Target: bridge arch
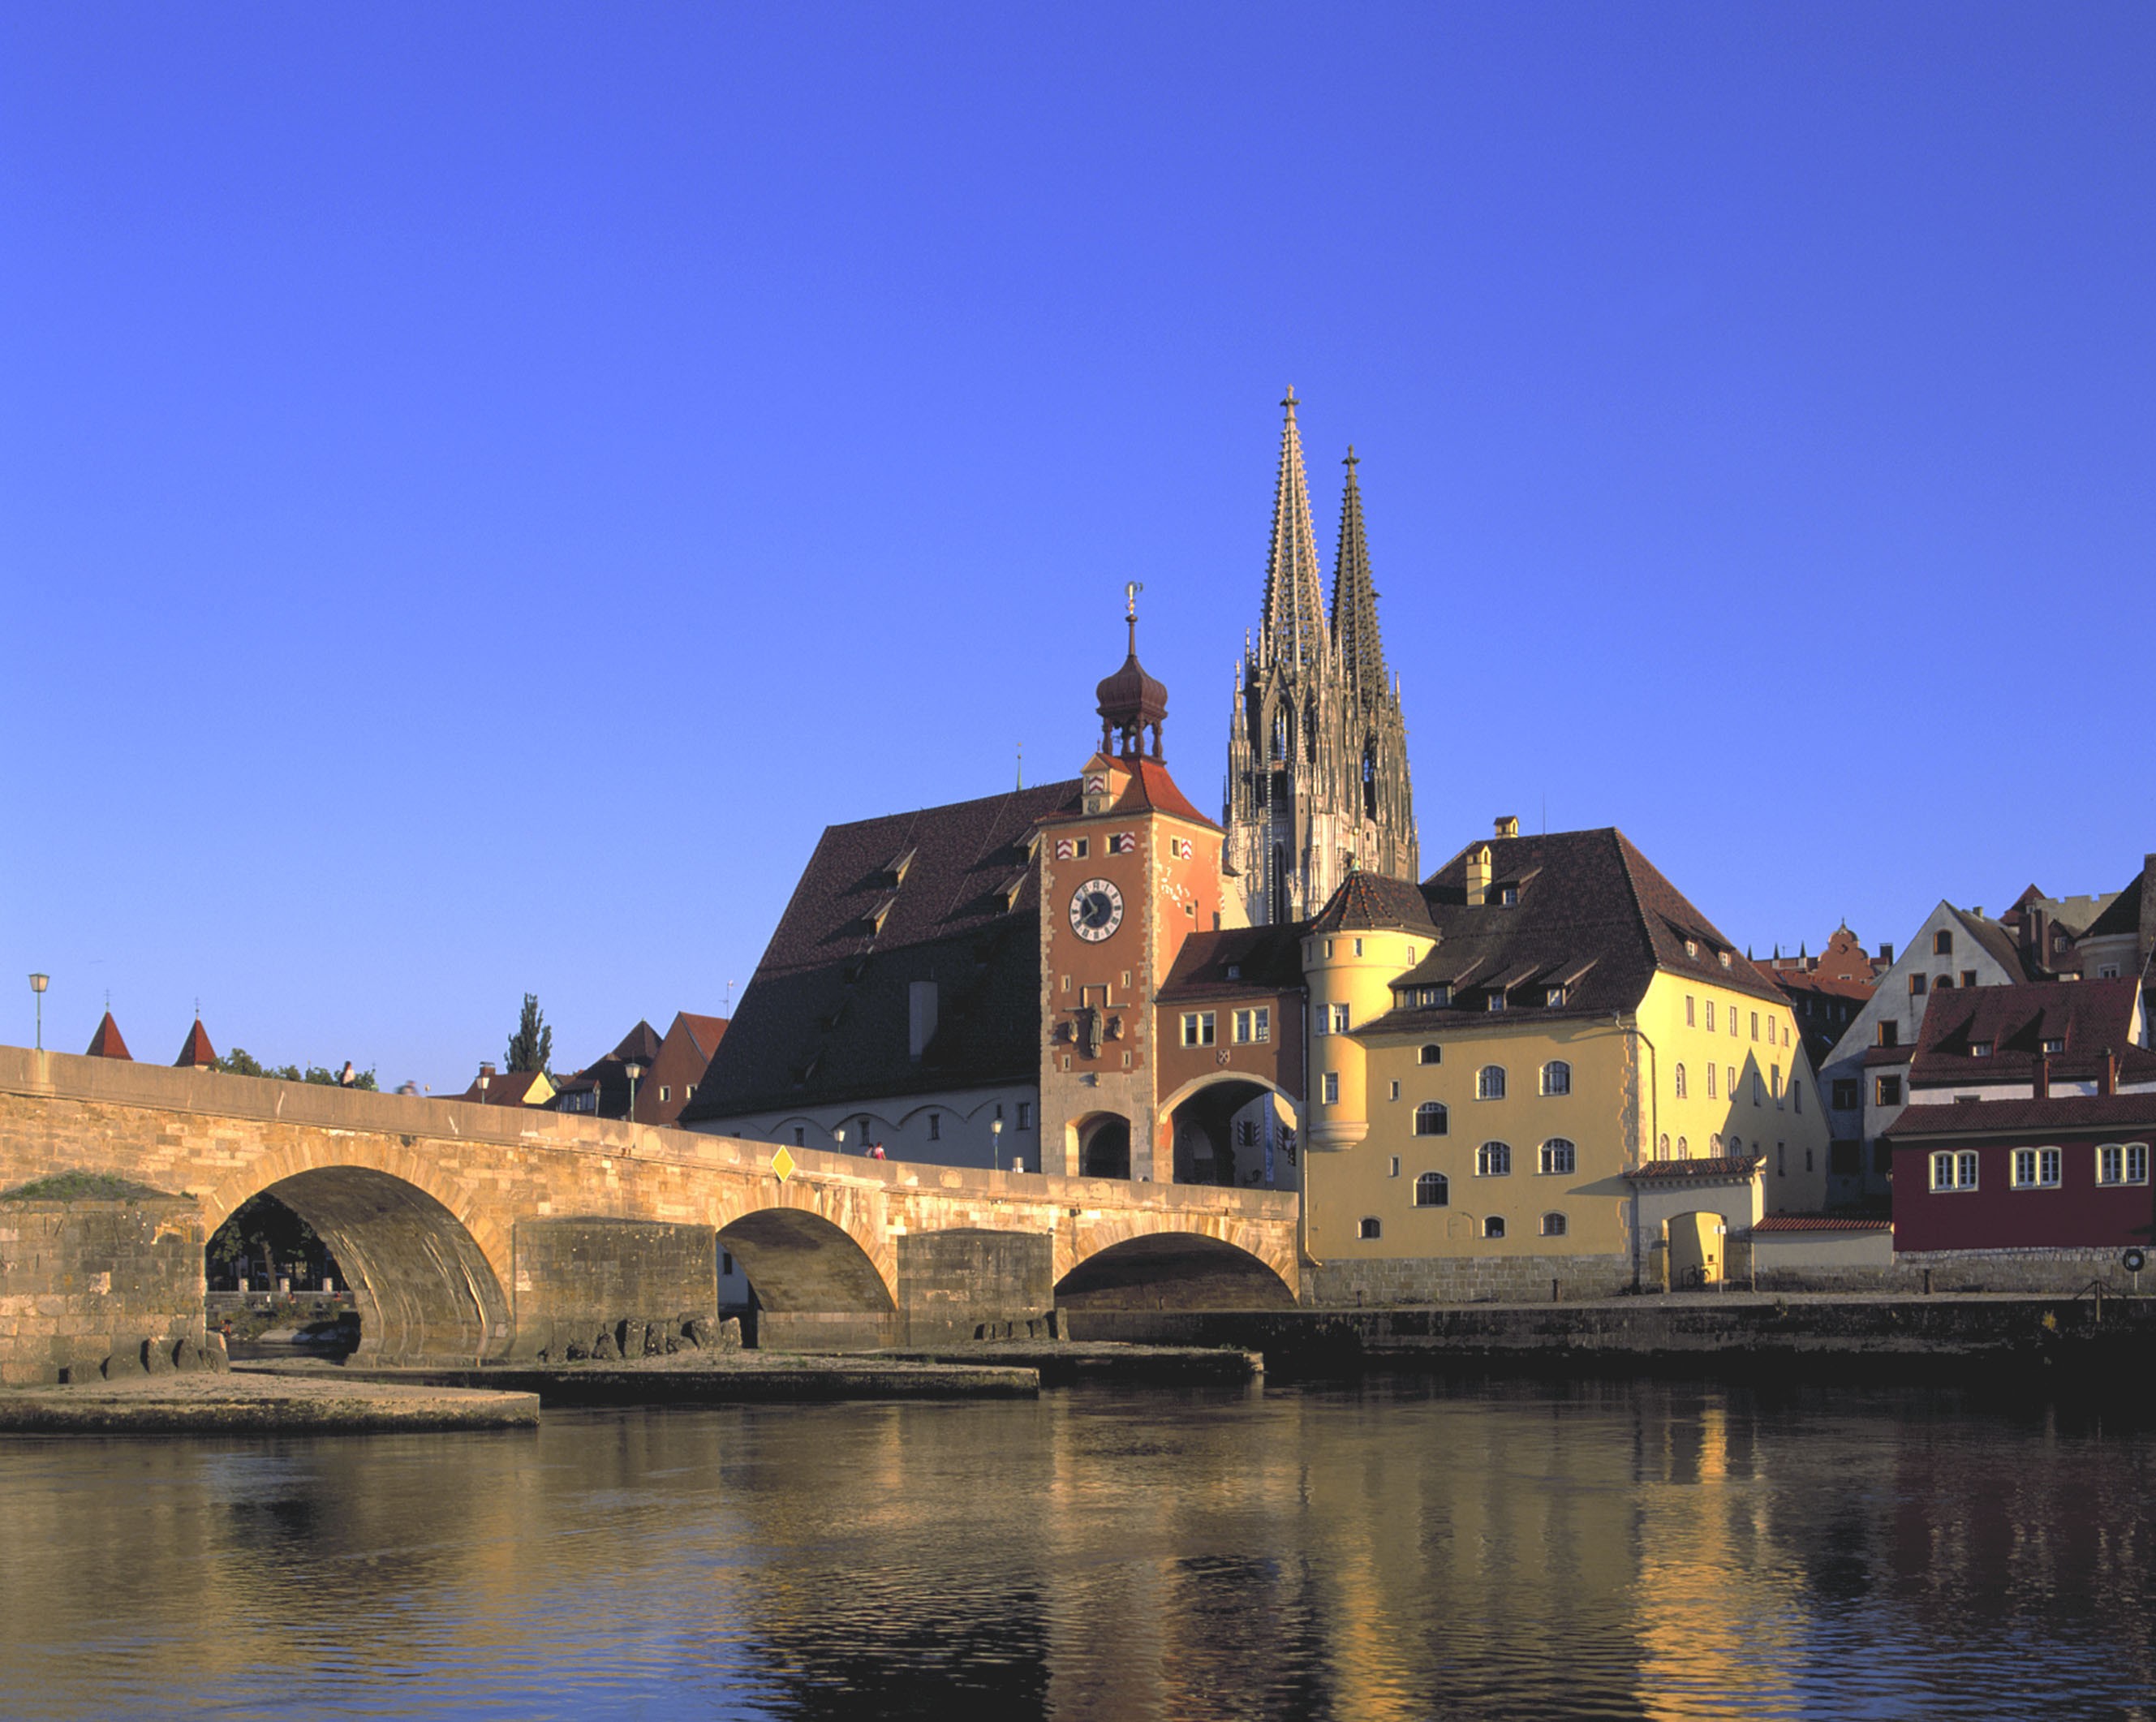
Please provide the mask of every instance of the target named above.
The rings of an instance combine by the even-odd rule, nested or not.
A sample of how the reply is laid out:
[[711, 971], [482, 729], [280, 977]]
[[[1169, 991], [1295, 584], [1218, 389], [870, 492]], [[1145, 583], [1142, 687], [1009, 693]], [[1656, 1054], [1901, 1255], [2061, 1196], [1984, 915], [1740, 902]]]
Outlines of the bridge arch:
[[357, 1357], [362, 1361], [477, 1362], [507, 1349], [511, 1332], [508, 1242], [459, 1185], [405, 1156], [368, 1153], [360, 1143], [346, 1139], [314, 1156], [295, 1151], [269, 1155], [227, 1180], [204, 1199], [211, 1231], [254, 1195], [268, 1193], [292, 1210], [322, 1238], [350, 1287], [362, 1324]]
[[1290, 1262], [1272, 1261], [1210, 1231], [1163, 1228], [1112, 1241], [1087, 1252], [1077, 1252], [1067, 1266], [1061, 1262], [1054, 1297], [1058, 1308], [1083, 1309], [1293, 1308], [1296, 1303]]

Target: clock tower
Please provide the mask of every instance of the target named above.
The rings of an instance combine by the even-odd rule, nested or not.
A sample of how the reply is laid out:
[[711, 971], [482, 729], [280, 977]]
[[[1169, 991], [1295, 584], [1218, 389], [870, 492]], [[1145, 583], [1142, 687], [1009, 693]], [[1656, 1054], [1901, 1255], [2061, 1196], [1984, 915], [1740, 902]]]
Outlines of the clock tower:
[[1101, 745], [1083, 767], [1077, 803], [1040, 823], [1037, 849], [1042, 945], [1040, 1115], [1044, 1169], [1076, 1175], [1167, 1180], [1172, 1151], [1157, 1112], [1158, 1058], [1152, 1043], [1152, 1000], [1189, 933], [1243, 923], [1239, 902], [1221, 889], [1222, 830], [1189, 804], [1166, 771], [1163, 739], [1168, 690], [1142, 667], [1136, 653], [1136, 600], [1140, 587], [1127, 586], [1127, 658], [1097, 688]]

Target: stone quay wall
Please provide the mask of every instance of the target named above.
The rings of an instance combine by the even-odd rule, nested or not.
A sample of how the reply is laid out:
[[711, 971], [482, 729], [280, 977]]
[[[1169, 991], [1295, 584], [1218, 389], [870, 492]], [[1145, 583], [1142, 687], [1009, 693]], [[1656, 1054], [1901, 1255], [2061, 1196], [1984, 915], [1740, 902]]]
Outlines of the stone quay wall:
[[92, 1379], [110, 1367], [120, 1374], [171, 1366], [176, 1347], [203, 1341], [203, 1252], [208, 1235], [196, 1203], [184, 1198], [156, 1197], [136, 1200], [0, 1200], [0, 1385], [24, 1386]]
[[1410, 1305], [1577, 1301], [1613, 1297], [1632, 1289], [1633, 1266], [1628, 1255], [1614, 1253], [1443, 1258], [1393, 1257], [1331, 1262], [1306, 1269], [1305, 1301], [1312, 1308], [1349, 1308]]

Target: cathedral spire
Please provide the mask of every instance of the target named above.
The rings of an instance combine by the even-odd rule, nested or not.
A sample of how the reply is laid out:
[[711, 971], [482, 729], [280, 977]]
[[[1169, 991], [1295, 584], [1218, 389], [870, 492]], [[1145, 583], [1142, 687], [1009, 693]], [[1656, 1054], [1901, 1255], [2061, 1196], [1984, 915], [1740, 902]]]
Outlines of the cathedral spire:
[[1381, 702], [1389, 691], [1356, 468], [1359, 463], [1351, 444], [1344, 464], [1347, 469], [1332, 602], [1332, 637], [1351, 694], [1368, 702]]
[[1327, 652], [1322, 576], [1316, 547], [1305, 466], [1296, 414], [1298, 402], [1291, 384], [1282, 404], [1286, 414], [1282, 438], [1270, 558], [1265, 583], [1261, 649], [1265, 659], [1296, 666], [1317, 664]]

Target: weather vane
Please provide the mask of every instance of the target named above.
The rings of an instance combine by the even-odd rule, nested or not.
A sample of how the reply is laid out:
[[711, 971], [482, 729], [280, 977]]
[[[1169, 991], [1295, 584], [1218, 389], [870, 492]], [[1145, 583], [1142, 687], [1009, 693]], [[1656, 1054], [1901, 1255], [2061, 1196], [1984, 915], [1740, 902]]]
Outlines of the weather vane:
[[1133, 620], [1136, 615], [1137, 594], [1144, 589], [1142, 583], [1132, 581], [1126, 583], [1127, 607], [1127, 616]]

